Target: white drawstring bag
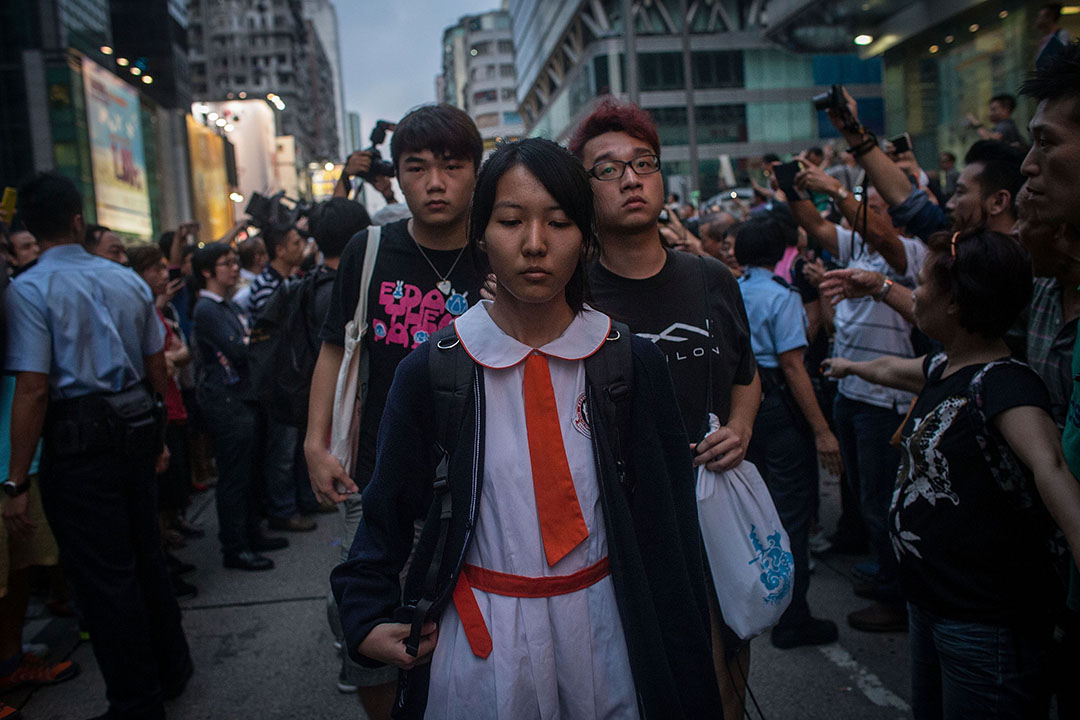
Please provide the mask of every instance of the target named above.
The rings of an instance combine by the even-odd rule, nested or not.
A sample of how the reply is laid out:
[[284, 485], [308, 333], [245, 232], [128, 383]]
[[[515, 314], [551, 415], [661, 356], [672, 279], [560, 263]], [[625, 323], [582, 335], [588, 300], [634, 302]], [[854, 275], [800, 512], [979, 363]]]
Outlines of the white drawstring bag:
[[709, 565], [725, 623], [742, 639], [749, 640], [775, 625], [790, 603], [794, 579], [794, 569], [789, 538], [782, 525], [765, 483], [754, 465], [745, 460], [732, 470], [717, 473], [701, 467], [698, 474], [696, 492], [699, 522]]
[[339, 368], [335, 389], [329, 453], [338, 459], [345, 471], [352, 477], [355, 469], [356, 452], [360, 426], [360, 418], [366, 394], [368, 379], [368, 355], [364, 348], [363, 342], [368, 330], [367, 317], [367, 299], [371, 276], [381, 240], [381, 226], [371, 226], [368, 230], [368, 235], [359, 288], [359, 295], [353, 318], [346, 324], [343, 359]]

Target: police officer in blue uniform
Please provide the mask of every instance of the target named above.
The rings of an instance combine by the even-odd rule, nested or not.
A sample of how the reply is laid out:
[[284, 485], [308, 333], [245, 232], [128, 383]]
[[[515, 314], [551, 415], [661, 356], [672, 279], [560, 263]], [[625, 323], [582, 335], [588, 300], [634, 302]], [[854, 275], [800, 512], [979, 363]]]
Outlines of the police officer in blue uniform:
[[164, 718], [163, 700], [179, 695], [193, 670], [160, 542], [157, 518], [155, 467], [168, 461], [163, 449], [164, 411], [161, 400], [166, 384], [163, 331], [148, 287], [132, 270], [86, 252], [80, 243], [85, 230], [80, 193], [71, 181], [56, 174], [40, 174], [19, 189], [19, 213], [42, 247], [39, 263], [13, 281], [6, 295], [7, 343], [4, 366], [17, 377], [12, 412], [12, 452], [4, 520], [13, 532], [26, 530], [30, 462], [39, 438], [45, 439], [38, 478], [44, 510], [59, 546], [65, 570], [74, 587], [106, 687], [110, 718]]
[[751, 335], [751, 343], [762, 380], [763, 396], [746, 457], [760, 470], [791, 543], [796, 574], [791, 603], [770, 636], [773, 645], [781, 649], [834, 642], [837, 638], [837, 627], [830, 621], [811, 617], [806, 597], [809, 584], [809, 530], [818, 478], [818, 451], [829, 470], [840, 472], [839, 446], [819, 407], [802, 357], [807, 344], [807, 317], [798, 292], [772, 273], [788, 246], [787, 232], [796, 232], [775, 219], [763, 218], [744, 223], [735, 236], [735, 256], [745, 273], [738, 280], [748, 318]]

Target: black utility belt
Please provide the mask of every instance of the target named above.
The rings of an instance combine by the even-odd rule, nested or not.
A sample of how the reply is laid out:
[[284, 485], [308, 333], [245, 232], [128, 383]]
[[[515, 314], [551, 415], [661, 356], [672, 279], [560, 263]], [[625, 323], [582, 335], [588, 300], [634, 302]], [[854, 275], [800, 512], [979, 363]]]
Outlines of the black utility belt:
[[46, 430], [50, 448], [57, 455], [71, 455], [113, 451], [120, 451], [129, 456], [136, 457], [159, 453], [162, 447], [166, 414], [164, 403], [141, 382], [117, 393], [98, 393], [67, 400], [54, 401], [50, 404]]

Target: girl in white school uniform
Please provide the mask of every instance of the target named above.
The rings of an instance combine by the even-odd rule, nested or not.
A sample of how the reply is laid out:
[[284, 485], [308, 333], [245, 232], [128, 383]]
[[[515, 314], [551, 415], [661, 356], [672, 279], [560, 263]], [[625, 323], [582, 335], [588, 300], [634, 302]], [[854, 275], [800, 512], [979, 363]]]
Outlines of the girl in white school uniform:
[[[365, 513], [348, 558], [331, 576], [351, 656], [363, 664], [387, 663], [403, 668], [394, 717], [439, 718], [570, 718], [717, 717], [719, 698], [712, 673], [690, 454], [663, 356], [649, 341], [637, 339], [585, 304], [584, 260], [595, 240], [592, 194], [586, 173], [574, 156], [548, 140], [528, 139], [499, 147], [481, 170], [474, 195], [468, 238], [498, 278], [495, 300], [478, 303], [400, 364], [380, 429], [375, 474], [364, 495]], [[431, 355], [461, 351], [473, 379], [459, 418], [440, 444]], [[599, 395], [617, 386], [599, 386], [587, 359], [602, 352], [613, 358], [618, 342], [628, 343], [626, 419], [616, 422]], [[410, 553], [414, 519], [428, 517], [403, 591], [397, 577]], [[442, 460], [447, 490], [432, 489]]]

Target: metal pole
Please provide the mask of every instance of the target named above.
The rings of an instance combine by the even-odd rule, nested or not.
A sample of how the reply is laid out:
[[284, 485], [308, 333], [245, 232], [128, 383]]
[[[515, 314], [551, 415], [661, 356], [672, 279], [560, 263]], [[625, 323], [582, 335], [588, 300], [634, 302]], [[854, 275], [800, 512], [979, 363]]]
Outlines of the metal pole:
[[632, 11], [633, 7], [633, 0], [622, 0], [622, 11], [624, 23], [624, 32], [626, 48], [625, 58], [626, 68], [626, 89], [629, 101], [639, 104], [638, 64], [636, 46], [636, 37], [633, 25]]
[[691, 194], [700, 189], [698, 150], [696, 135], [696, 125], [694, 93], [693, 72], [688, 15], [687, 0], [680, 0], [679, 5], [681, 25], [682, 45], [682, 55], [684, 74], [685, 101], [688, 113], [689, 153], [690, 170], [689, 177]]

